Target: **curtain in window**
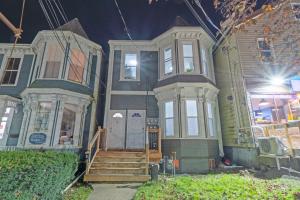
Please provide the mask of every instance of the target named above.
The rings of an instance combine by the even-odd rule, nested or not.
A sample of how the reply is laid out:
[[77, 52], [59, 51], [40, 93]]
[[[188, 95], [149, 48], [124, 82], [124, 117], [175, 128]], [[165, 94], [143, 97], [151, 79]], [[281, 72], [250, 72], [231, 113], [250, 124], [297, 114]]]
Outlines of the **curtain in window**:
[[62, 60], [62, 57], [63, 53], [59, 46], [56, 44], [48, 44], [48, 51], [46, 64], [45, 69], [44, 78], [58, 78], [61, 64]]
[[84, 72], [85, 64], [86, 61], [85, 56], [81, 51], [82, 50], [77, 49], [73, 49], [71, 55], [71, 61], [69, 71], [68, 80], [69, 80], [81, 83], [83, 82], [83, 76]]

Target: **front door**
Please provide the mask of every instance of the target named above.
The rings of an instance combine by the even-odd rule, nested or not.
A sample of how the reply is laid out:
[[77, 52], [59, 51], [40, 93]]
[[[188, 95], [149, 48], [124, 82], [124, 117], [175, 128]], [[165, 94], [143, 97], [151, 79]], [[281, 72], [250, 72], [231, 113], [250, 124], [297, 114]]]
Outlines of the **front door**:
[[128, 149], [144, 149], [145, 147], [145, 114], [146, 114], [145, 110], [129, 110], [127, 116], [128, 116], [127, 121], [126, 147]]
[[124, 149], [125, 147], [125, 136], [126, 116], [126, 111], [124, 110], [111, 110], [109, 114], [109, 125], [108, 130], [107, 141], [108, 149]]

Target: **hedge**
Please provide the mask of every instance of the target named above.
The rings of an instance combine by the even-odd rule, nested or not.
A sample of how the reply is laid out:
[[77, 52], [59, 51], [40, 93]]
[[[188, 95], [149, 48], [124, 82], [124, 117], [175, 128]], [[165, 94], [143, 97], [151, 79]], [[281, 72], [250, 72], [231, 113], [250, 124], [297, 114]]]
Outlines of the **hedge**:
[[57, 200], [62, 199], [61, 191], [71, 182], [77, 169], [78, 163], [78, 157], [74, 153], [47, 151], [43, 152], [37, 151], [2, 151], [0, 154], [0, 200], [14, 200], [12, 199], [20, 200]]

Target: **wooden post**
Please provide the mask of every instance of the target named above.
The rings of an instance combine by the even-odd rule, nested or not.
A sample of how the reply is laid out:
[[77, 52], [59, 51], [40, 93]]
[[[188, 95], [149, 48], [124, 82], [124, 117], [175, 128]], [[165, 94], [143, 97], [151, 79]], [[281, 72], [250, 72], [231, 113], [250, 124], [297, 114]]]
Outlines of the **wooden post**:
[[148, 167], [149, 163], [149, 127], [147, 127], [146, 132], [146, 136], [145, 134], [146, 139], [145, 142], [146, 142], [145, 146], [146, 150], [145, 148], [146, 156], [146, 162], [147, 164], [145, 172], [147, 176], [149, 173], [149, 167], [148, 169], [149, 165]]
[[[97, 138], [97, 142], [96, 153], [99, 151], [100, 146], [101, 132], [102, 130], [100, 126], [98, 128], [98, 133], [99, 133]], [[96, 134], [97, 134], [97, 133], [96, 132]]]

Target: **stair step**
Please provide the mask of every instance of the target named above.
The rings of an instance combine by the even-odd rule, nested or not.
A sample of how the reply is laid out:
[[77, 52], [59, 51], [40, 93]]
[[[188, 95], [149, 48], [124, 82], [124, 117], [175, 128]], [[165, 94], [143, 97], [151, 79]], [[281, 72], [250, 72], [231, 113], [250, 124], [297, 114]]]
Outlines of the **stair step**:
[[100, 153], [102, 152], [96, 154], [98, 155], [95, 156], [106, 157], [144, 157], [147, 155], [144, 153]]
[[136, 168], [112, 168], [108, 167], [108, 168], [103, 167], [99, 168], [92, 168], [91, 166], [90, 170], [90, 174], [102, 174], [100, 175], [107, 174], [139, 174], [145, 174], [146, 172], [146, 167]]
[[101, 175], [89, 174], [84, 176], [84, 181], [93, 182], [145, 182], [149, 180], [151, 176], [147, 175], [141, 175], [123, 174], [122, 175], [116, 174], [111, 174]]
[[95, 168], [104, 167], [121, 168], [137, 168], [144, 167], [148, 165], [146, 162], [93, 162], [92, 167]]
[[144, 157], [130, 157], [114, 156], [104, 157], [100, 156], [96, 156], [94, 161], [96, 162], [100, 162], [104, 163], [109, 162], [146, 162], [146, 158]]

